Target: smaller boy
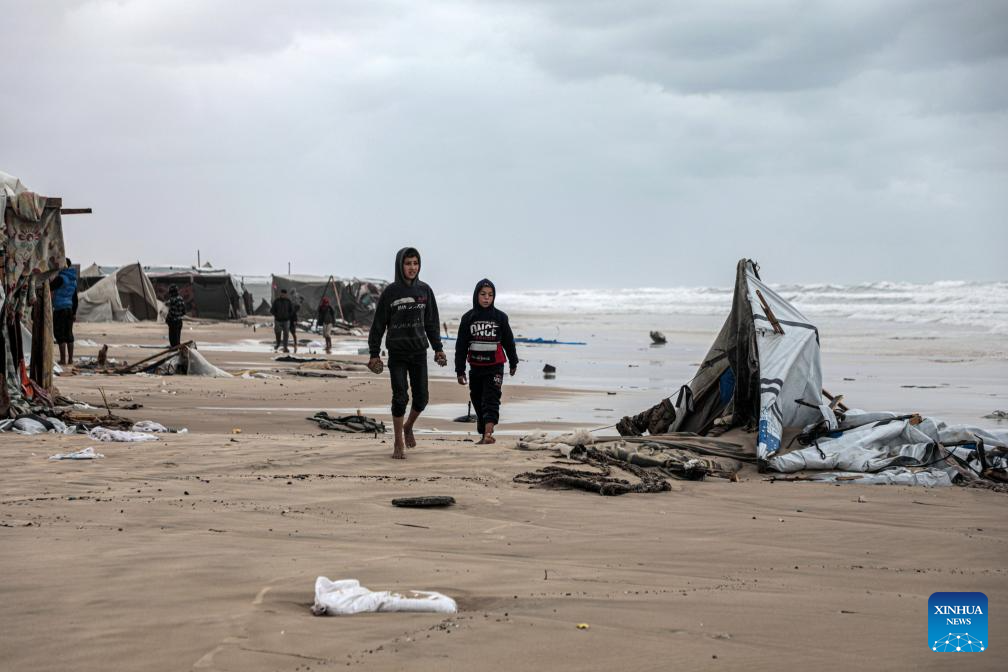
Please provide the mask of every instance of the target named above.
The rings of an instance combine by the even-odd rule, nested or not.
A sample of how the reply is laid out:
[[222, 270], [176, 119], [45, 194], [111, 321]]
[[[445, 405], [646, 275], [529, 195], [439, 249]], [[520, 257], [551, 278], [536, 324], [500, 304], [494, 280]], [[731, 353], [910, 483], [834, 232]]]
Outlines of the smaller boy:
[[455, 366], [459, 385], [467, 385], [465, 366], [467, 359], [470, 365], [469, 381], [470, 395], [477, 417], [477, 428], [482, 437], [477, 444], [495, 444], [493, 435], [494, 427], [498, 422], [503, 380], [503, 365], [506, 360], [509, 364], [509, 374], [514, 377], [517, 368], [518, 360], [514, 338], [507, 315], [494, 307], [495, 295], [495, 286], [490, 280], [484, 279], [477, 283], [473, 297], [473, 309], [465, 313], [461, 319], [455, 349]]

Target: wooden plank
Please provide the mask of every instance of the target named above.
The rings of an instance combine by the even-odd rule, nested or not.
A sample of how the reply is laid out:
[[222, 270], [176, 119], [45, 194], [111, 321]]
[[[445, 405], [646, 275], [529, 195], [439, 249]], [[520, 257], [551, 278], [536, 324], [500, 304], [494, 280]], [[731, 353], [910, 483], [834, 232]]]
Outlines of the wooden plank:
[[62, 215], [85, 214], [92, 214], [92, 208], [88, 207], [89, 208], [61, 208], [60, 211]]

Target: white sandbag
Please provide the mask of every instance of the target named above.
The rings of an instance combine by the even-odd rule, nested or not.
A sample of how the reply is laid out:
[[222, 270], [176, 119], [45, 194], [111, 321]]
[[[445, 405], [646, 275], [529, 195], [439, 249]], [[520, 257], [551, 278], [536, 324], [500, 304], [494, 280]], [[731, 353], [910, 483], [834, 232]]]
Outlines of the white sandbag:
[[48, 458], [50, 460], [82, 460], [104, 458], [103, 454], [95, 452], [94, 447], [89, 447], [73, 452], [53, 455]]
[[315, 615], [347, 615], [372, 612], [408, 612], [457, 613], [457, 606], [454, 600], [440, 593], [431, 591], [410, 591], [410, 597], [388, 591], [372, 591], [360, 585], [357, 580], [351, 579], [336, 581], [321, 576], [316, 579], [315, 590], [315, 601], [312, 610]]
[[141, 432], [135, 432], [111, 429], [99, 426], [97, 426], [88, 431], [88, 436], [94, 440], [104, 442], [142, 442], [158, 440], [158, 437], [153, 434]]

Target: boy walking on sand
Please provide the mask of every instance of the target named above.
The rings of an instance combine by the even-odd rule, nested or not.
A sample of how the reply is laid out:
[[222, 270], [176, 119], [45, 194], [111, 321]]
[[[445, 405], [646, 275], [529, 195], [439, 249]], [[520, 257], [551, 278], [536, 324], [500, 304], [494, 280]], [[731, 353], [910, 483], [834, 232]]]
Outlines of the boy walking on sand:
[[[382, 335], [387, 331], [386, 345], [392, 390], [391, 406], [395, 436], [393, 459], [405, 459], [404, 448], [416, 446], [413, 430], [415, 422], [429, 401], [426, 353], [429, 345], [435, 352], [435, 363], [446, 367], [447, 361], [439, 335], [439, 316], [434, 294], [430, 287], [418, 278], [421, 263], [419, 251], [408, 246], [397, 252], [395, 266], [395, 281], [386, 287], [380, 295], [368, 339], [370, 355], [368, 366], [375, 374], [382, 372], [383, 365], [380, 356]], [[413, 402], [408, 418], [405, 417], [409, 387], [413, 393]]]
[[509, 374], [514, 377], [518, 362], [514, 338], [507, 314], [495, 308], [495, 286], [490, 280], [484, 279], [477, 283], [473, 296], [473, 309], [464, 314], [460, 322], [455, 353], [455, 367], [459, 385], [467, 384], [465, 368], [466, 360], [470, 365], [469, 383], [471, 400], [477, 416], [477, 428], [481, 436], [479, 444], [495, 444], [493, 436], [494, 427], [498, 422], [503, 380], [503, 369], [505, 360], [509, 363]]

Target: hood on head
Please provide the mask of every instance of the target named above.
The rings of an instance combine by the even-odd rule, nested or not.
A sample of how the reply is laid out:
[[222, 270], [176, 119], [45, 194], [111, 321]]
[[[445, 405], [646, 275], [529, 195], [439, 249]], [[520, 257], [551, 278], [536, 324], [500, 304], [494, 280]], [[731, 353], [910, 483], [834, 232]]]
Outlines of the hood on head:
[[[402, 270], [404, 259], [408, 256], [416, 256], [422, 269], [422, 261], [419, 253], [417, 249], [413, 247], [404, 247], [397, 252], [395, 266], [395, 281], [406, 285], [410, 284], [406, 279]], [[420, 278], [418, 272], [417, 278]]]
[[494, 299], [488, 308], [493, 308], [496, 297], [496, 289], [494, 283], [488, 279], [484, 278], [477, 283], [473, 293], [473, 308], [478, 310], [482, 308], [478, 301], [478, 294], [483, 287], [490, 287], [494, 293]]

